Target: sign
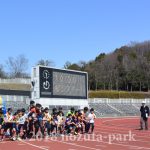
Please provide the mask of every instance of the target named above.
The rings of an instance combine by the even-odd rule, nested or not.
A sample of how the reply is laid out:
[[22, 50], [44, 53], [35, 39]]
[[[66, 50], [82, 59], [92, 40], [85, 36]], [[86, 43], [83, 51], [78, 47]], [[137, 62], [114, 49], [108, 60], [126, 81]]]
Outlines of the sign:
[[39, 75], [40, 79], [40, 97], [51, 97], [52, 95], [52, 70], [49, 68], [40, 67], [40, 77]]
[[58, 69], [45, 67], [41, 67], [39, 68], [40, 72], [40, 97], [51, 98], [68, 98], [83, 99], [87, 99], [87, 73], [83, 72], [74, 71], [68, 70]]

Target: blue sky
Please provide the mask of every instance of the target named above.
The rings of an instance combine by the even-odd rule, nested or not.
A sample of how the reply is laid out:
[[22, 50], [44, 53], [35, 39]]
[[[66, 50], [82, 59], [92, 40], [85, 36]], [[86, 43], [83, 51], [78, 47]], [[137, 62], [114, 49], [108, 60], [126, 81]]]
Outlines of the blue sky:
[[117, 48], [130, 43], [130, 41], [134, 41], [141, 42], [146, 40], [150, 40], [150, 0], [1, 0], [0, 5], [0, 63], [5, 64], [6, 59], [10, 56], [15, 57], [23, 53], [29, 60], [29, 70], [40, 59], [48, 59], [52, 60], [57, 68], [62, 68], [67, 60], [73, 63], [81, 60], [88, 61], [94, 59], [99, 54], [103, 52], [108, 53]]

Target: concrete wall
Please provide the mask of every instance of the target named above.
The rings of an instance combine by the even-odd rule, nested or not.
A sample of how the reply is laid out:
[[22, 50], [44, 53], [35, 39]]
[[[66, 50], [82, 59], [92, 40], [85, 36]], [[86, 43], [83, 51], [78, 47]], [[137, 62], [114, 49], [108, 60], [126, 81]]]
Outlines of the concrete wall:
[[8, 79], [4, 79], [0, 78], [0, 83], [15, 83], [26, 84], [30, 84], [31, 83], [31, 79], [26, 78], [22, 78]]
[[91, 103], [109, 103], [107, 104], [111, 103], [109, 104], [114, 103], [128, 104], [131, 103], [135, 104], [138, 103], [142, 103], [142, 101], [144, 101], [148, 104], [150, 104], [150, 99], [115, 99], [101, 98], [91, 98], [93, 99], [88, 99], [88, 102]]

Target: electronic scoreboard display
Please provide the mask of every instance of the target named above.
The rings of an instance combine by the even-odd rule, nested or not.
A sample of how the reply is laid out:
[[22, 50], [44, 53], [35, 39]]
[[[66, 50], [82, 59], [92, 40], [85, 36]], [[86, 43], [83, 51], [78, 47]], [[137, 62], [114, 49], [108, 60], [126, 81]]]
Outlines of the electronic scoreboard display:
[[39, 67], [40, 88], [40, 97], [51, 98], [68, 98], [83, 99], [87, 99], [87, 73], [83, 72], [74, 71], [68, 70], [64, 70], [52, 68], [44, 67]]

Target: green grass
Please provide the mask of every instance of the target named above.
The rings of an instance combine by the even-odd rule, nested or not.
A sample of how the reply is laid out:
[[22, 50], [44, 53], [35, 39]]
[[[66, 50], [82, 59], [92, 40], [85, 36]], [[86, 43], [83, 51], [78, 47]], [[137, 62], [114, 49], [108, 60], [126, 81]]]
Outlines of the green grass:
[[[137, 99], [150, 98], [150, 93], [146, 92], [134, 92], [118, 91], [113, 91], [105, 90], [101, 90], [99, 91], [89, 91], [89, 98], [109, 98], [113, 99], [118, 98], [132, 98]], [[29, 84], [23, 84], [7, 83], [0, 83], [0, 89], [13, 90], [19, 90], [26, 91], [30, 91], [31, 87], [31, 85]]]
[[8, 83], [0, 83], [0, 89], [11, 90], [19, 90], [26, 91], [30, 91], [31, 85], [29, 84], [22, 84]]
[[89, 98], [113, 98], [111, 99], [118, 98], [132, 98], [137, 99], [150, 98], [150, 93], [146, 92], [134, 92], [118, 91], [111, 91], [107, 90], [109, 91], [101, 90], [103, 91], [89, 91]]

